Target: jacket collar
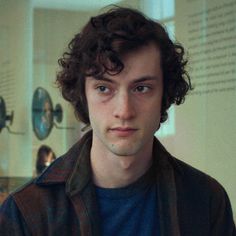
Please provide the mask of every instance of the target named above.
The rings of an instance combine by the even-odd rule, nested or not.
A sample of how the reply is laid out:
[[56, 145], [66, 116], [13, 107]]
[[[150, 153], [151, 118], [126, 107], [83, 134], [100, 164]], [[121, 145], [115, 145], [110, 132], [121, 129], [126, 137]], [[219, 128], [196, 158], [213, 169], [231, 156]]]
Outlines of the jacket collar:
[[175, 175], [178, 171], [178, 173], [182, 174], [181, 168], [174, 157], [171, 156], [157, 139], [154, 142], [154, 148], [153, 152], [155, 165], [157, 176], [158, 200], [159, 214], [161, 235], [166, 236], [170, 236], [174, 235], [176, 236], [180, 236], [179, 226], [178, 222], [177, 201], [177, 196], [175, 180]]

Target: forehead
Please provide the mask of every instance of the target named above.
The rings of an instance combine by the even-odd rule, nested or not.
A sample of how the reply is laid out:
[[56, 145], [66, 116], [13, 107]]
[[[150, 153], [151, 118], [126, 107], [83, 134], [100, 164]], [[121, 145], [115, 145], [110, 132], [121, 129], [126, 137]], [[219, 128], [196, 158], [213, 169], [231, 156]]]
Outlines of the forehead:
[[113, 75], [109, 73], [104, 73], [104, 74], [101, 78], [97, 78], [89, 77], [92, 79], [97, 80], [101, 80], [105, 78], [107, 78], [115, 82], [128, 81], [126, 82], [136, 80], [143, 78], [157, 78], [162, 79], [161, 57], [160, 53], [160, 49], [153, 43], [150, 43], [146, 45], [141, 47], [134, 51], [129, 52], [125, 54], [121, 57], [121, 60], [124, 66], [123, 70], [117, 74]]

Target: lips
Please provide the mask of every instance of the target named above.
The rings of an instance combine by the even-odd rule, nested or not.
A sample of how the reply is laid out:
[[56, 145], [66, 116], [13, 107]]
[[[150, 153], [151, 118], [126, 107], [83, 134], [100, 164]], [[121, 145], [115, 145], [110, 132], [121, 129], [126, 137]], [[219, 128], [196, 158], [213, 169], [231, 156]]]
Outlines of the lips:
[[136, 132], [137, 130], [137, 129], [129, 127], [116, 127], [109, 129], [110, 132], [120, 137], [125, 137], [130, 136]]

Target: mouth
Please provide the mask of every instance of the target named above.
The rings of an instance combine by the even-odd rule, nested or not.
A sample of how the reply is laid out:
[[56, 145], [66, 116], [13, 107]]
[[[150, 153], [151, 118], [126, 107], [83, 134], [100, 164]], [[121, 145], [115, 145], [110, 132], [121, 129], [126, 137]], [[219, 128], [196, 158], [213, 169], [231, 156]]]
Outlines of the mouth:
[[115, 128], [110, 128], [109, 131], [115, 135], [119, 137], [126, 137], [130, 136], [135, 133], [138, 129], [130, 127], [113, 127]]

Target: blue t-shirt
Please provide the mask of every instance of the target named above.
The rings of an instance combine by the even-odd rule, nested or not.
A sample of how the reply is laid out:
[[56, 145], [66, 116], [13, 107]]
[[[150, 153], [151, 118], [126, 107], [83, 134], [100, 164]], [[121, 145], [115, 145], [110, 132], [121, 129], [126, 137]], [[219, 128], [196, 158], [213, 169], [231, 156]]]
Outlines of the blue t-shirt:
[[150, 169], [147, 173], [134, 183], [126, 187], [120, 188], [111, 189], [96, 187], [96, 191], [99, 211], [100, 215], [101, 223], [101, 235], [106, 236], [146, 236], [159, 235], [159, 222], [158, 218], [157, 195], [157, 188], [155, 184]]

